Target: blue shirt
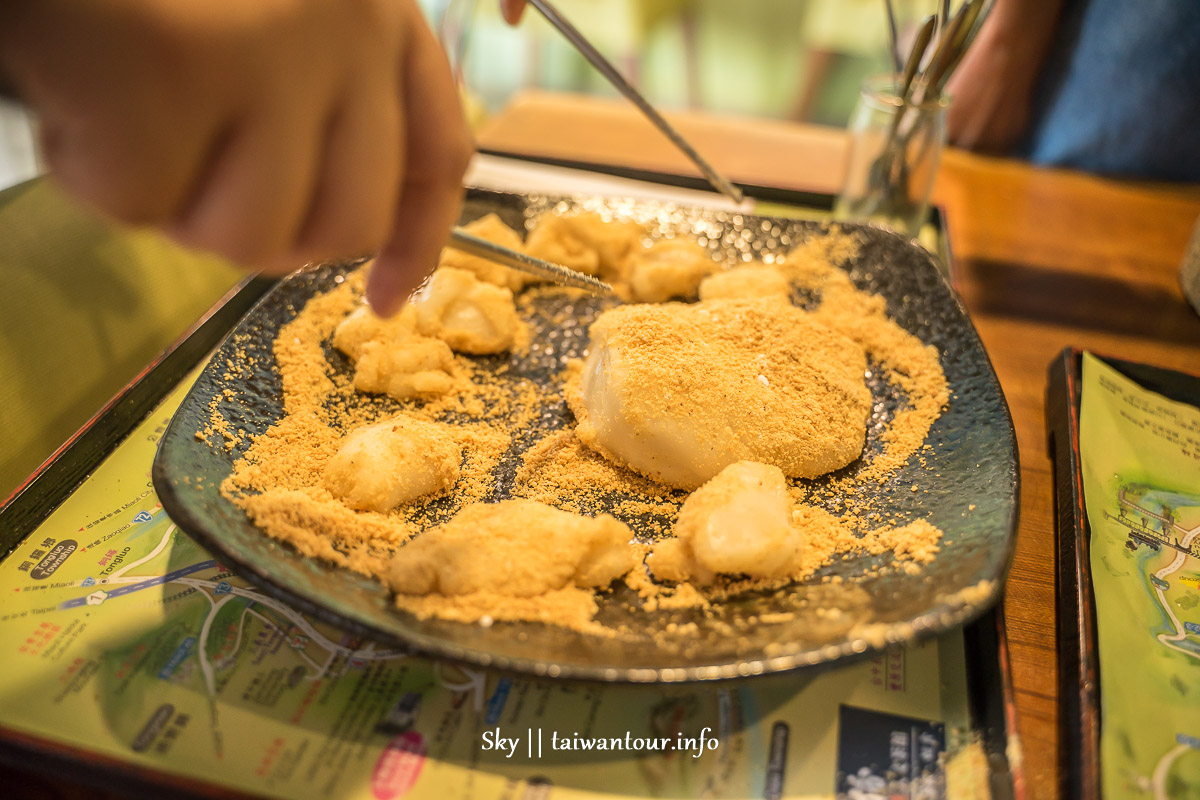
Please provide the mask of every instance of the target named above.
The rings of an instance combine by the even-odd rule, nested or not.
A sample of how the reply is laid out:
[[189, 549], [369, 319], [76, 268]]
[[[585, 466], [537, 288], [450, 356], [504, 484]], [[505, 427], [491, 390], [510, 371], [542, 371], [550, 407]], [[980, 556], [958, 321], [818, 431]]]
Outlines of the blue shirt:
[[1053, 47], [1045, 62], [1034, 102], [1033, 117], [1021, 154], [1036, 164], [1071, 167], [1109, 175], [1165, 180], [1200, 182], [1200, 0], [1067, 0]]

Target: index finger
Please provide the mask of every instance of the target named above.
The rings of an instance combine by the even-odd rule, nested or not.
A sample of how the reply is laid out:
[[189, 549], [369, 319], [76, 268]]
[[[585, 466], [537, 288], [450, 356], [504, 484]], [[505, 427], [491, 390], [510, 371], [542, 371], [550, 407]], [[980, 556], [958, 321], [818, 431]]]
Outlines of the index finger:
[[526, 4], [525, 0], [500, 0], [500, 5], [503, 16], [506, 22], [511, 25], [516, 25], [520, 22]]
[[474, 150], [447, 59], [414, 5], [411, 12], [417, 16], [402, 64], [402, 95], [400, 102], [404, 110], [404, 170], [391, 233], [380, 252], [368, 278], [367, 299], [380, 315], [390, 315], [436, 266], [439, 255], [460, 212], [463, 189], [460, 181]]

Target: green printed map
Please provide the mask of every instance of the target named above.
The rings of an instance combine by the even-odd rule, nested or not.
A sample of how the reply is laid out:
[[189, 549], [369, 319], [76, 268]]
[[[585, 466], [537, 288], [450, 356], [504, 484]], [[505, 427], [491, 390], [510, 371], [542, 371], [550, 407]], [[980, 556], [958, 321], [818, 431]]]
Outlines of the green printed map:
[[396, 743], [394, 763], [420, 764], [424, 742], [396, 738], [379, 724], [403, 689], [438, 689], [443, 681], [431, 666], [321, 625], [239, 579], [176, 528], [160, 507], [147, 479], [150, 458], [178, 397], [148, 421], [61, 507], [0, 565], [0, 646], [8, 650], [0, 692], [0, 720], [19, 729], [189, 775], [261, 792], [291, 794], [301, 785], [313, 796], [353, 796], [355, 783], [368, 787], [384, 750]]
[[[618, 796], [698, 797], [829, 796], [835, 787], [840, 714], [848, 707], [872, 710], [883, 753], [894, 735], [907, 742], [913, 719], [944, 723], [950, 746], [967, 743], [964, 638], [958, 633], [860, 660], [846, 668], [736, 684], [626, 687], [529, 680], [442, 664], [393, 652], [319, 624], [238, 578], [175, 527], [157, 503], [148, 474], [157, 441], [184, 393], [183, 387], [166, 400], [41, 526], [0, 563], [0, 728], [203, 782], [266, 796], [320, 798], [546, 798]], [[594, 745], [601, 742], [658, 742], [654, 748], [614, 751]], [[884, 763], [909, 764], [906, 744]]]
[[1179, 798], [1200, 796], [1200, 435], [1200, 409], [1173, 401], [1144, 389], [1089, 354], [1084, 359], [1080, 443], [1087, 513], [1091, 531], [1091, 564], [1097, 619], [1102, 707], [1101, 760], [1103, 791], [1105, 798]]

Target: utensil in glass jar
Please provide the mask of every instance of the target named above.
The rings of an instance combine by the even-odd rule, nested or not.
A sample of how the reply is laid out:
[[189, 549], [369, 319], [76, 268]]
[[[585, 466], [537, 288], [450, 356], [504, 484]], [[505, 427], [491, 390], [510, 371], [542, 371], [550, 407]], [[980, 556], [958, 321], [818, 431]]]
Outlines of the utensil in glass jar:
[[942, 96], [922, 103], [896, 94], [892, 75], [870, 79], [864, 85], [850, 123], [850, 152], [843, 186], [835, 204], [834, 217], [840, 219], [878, 222], [908, 236], [915, 237], [924, 221], [934, 177], [945, 142], [947, 100]]

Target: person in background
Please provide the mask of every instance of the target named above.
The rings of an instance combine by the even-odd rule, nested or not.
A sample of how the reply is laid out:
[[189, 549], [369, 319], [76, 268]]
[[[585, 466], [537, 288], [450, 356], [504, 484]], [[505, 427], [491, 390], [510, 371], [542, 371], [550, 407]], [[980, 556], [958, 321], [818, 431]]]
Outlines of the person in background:
[[1114, 176], [1189, 182], [1200, 181], [1200, 2], [1188, 0], [995, 0], [994, 7], [950, 84], [949, 137], [954, 144], [979, 151], [1020, 156], [1040, 165], [1063, 166]]
[[413, 0], [202, 0], [41, 0], [0, 4], [0, 74], [39, 117], [45, 163], [59, 184], [103, 213], [127, 224], [160, 226], [180, 242], [277, 275], [311, 260], [378, 252], [367, 290], [368, 299], [381, 314], [394, 312], [431, 269], [460, 211], [463, 175], [473, 148], [447, 60]]

